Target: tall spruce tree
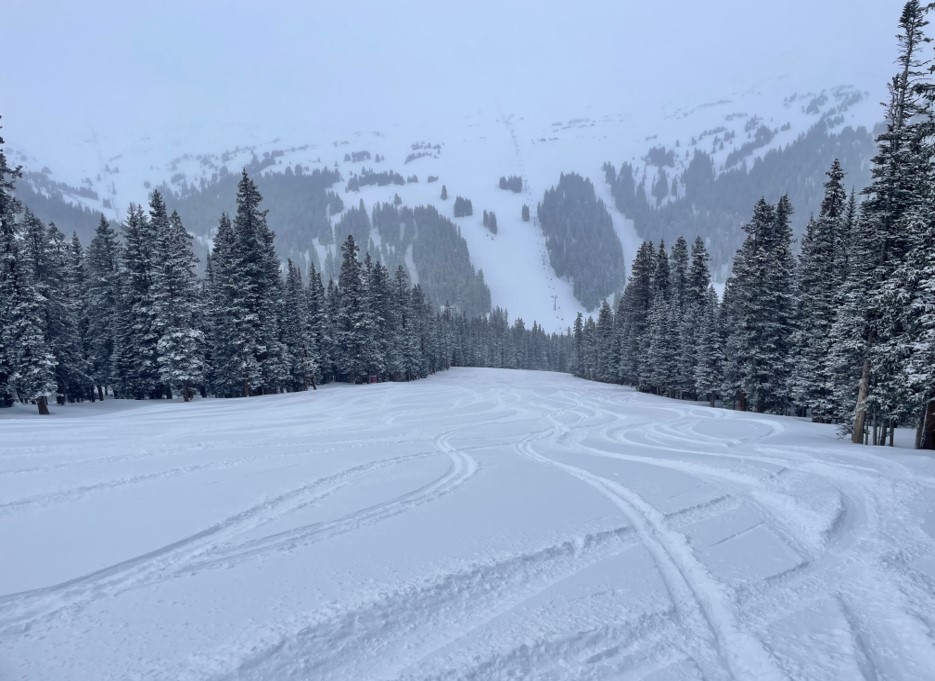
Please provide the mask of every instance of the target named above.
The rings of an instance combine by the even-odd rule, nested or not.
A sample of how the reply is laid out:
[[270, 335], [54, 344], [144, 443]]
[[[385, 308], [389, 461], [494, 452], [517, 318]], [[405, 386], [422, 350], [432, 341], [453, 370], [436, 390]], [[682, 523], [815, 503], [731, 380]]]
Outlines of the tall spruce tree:
[[774, 208], [762, 198], [755, 207], [752, 220], [743, 227], [747, 236], [734, 264], [736, 303], [736, 325], [730, 329], [736, 336], [736, 348], [740, 354], [740, 373], [742, 393], [738, 408], [746, 408], [749, 402], [758, 413], [766, 410], [782, 413], [788, 404], [788, 382], [791, 369], [790, 351], [794, 326], [794, 310], [793, 285], [795, 266], [791, 248], [792, 234], [789, 219], [793, 208], [785, 195]]
[[338, 303], [334, 322], [336, 350], [336, 363], [340, 374], [344, 381], [354, 383], [364, 380], [367, 374], [368, 349], [366, 345], [370, 321], [366, 303], [361, 264], [358, 259], [358, 247], [352, 235], [348, 235], [341, 248], [342, 258], [338, 284]]
[[901, 330], [896, 316], [887, 313], [889, 302], [884, 286], [908, 253], [909, 233], [905, 227], [916, 222], [910, 217], [913, 210], [922, 208], [930, 194], [932, 150], [926, 139], [931, 118], [923, 98], [927, 61], [922, 51], [929, 39], [924, 34], [926, 7], [916, 0], [911, 0], [904, 5], [899, 24], [899, 70], [890, 83], [890, 97], [886, 112], [885, 129], [878, 137], [878, 151], [873, 160], [871, 185], [864, 190], [865, 197], [860, 217], [851, 235], [847, 277], [842, 289], [841, 303], [832, 333], [834, 351], [832, 360], [839, 401], [855, 405], [839, 417], [849, 424], [852, 443], [868, 442], [868, 426], [873, 423], [876, 443], [882, 443], [888, 433], [890, 437], [905, 407], [901, 400], [890, 399], [895, 386]]
[[309, 323], [309, 309], [306, 291], [301, 272], [290, 259], [287, 263], [287, 272], [284, 293], [281, 324], [282, 340], [288, 367], [287, 388], [292, 391], [302, 391], [315, 384], [315, 377], [317, 370], [316, 355]]
[[244, 389], [242, 357], [237, 346], [236, 320], [245, 318], [246, 313], [237, 307], [240, 300], [238, 293], [239, 282], [236, 252], [237, 243], [232, 223], [225, 213], [220, 219], [209, 261], [206, 310], [208, 332], [206, 343], [211, 360], [207, 368], [207, 380], [209, 389], [212, 394], [223, 397], [233, 397], [243, 394]]
[[[139, 206], [131, 205], [123, 228], [124, 239], [118, 307], [118, 320], [115, 341], [114, 370], [118, 396], [138, 399], [164, 397], [164, 385], [159, 378], [157, 346], [159, 337], [154, 325], [153, 290], [153, 270], [154, 226]], [[157, 220], [168, 220], [164, 204], [159, 196], [150, 207]]]
[[192, 238], [185, 229], [178, 214], [174, 212], [166, 221], [153, 221], [159, 230], [155, 235], [153, 287], [154, 330], [158, 338], [157, 345], [159, 378], [162, 383], [180, 392], [186, 402], [191, 400], [194, 387], [201, 385], [205, 377], [204, 356], [205, 338], [197, 319], [198, 303], [198, 289], [195, 268], [197, 262], [192, 249]]
[[279, 318], [281, 295], [280, 263], [275, 253], [274, 236], [266, 221], [266, 211], [260, 208], [262, 197], [253, 181], [244, 169], [237, 190], [237, 210], [234, 222], [235, 243], [234, 254], [236, 287], [233, 300], [234, 322], [234, 344], [238, 357], [238, 367], [243, 395], [276, 393], [285, 380], [286, 371], [281, 342], [279, 338]]
[[[649, 317], [653, 300], [654, 249], [652, 242], [643, 242], [638, 250], [633, 262], [629, 279], [621, 299], [623, 311], [617, 315], [617, 325], [621, 336], [620, 341], [619, 375], [623, 382], [630, 385], [640, 385], [640, 368], [648, 340]], [[576, 331], [576, 346], [580, 344]]]
[[790, 386], [791, 397], [796, 405], [808, 412], [814, 421], [828, 422], [833, 418], [835, 410], [834, 387], [829, 363], [831, 330], [837, 314], [837, 300], [839, 295], [836, 284], [845, 277], [839, 270], [847, 260], [842, 254], [846, 247], [846, 240], [842, 237], [846, 227], [848, 205], [843, 183], [844, 174], [839, 161], [835, 160], [827, 174], [828, 178], [819, 216], [808, 223], [799, 258], [796, 287], [799, 323], [794, 336], [795, 364]]
[[18, 231], [15, 216], [19, 206], [12, 194], [15, 180], [19, 175], [19, 169], [8, 166], [3, 149], [3, 139], [0, 137], [0, 406], [10, 407], [16, 399], [36, 402], [40, 414], [48, 416], [48, 397], [56, 389], [55, 380], [56, 359], [47, 347], [41, 322], [43, 301], [32, 280], [29, 269], [20, 252]]
[[114, 387], [114, 359], [116, 331], [118, 324], [119, 272], [120, 250], [116, 234], [107, 220], [102, 216], [87, 252], [87, 285], [86, 296], [88, 331], [89, 371], [92, 383], [96, 387], [99, 399], [103, 400], [106, 392]]

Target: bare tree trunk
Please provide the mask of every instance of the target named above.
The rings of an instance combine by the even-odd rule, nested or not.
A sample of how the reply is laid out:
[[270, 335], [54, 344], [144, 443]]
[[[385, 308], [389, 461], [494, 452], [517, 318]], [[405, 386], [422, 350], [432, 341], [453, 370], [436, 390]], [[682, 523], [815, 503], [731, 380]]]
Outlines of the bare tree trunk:
[[191, 391], [189, 386], [185, 385], [183, 389], [183, 398], [184, 402], [189, 402], [191, 399]]
[[311, 376], [311, 386], [313, 390], [317, 390], [317, 387], [314, 372]]
[[249, 384], [247, 378], [243, 378], [242, 395], [244, 397], [250, 397], [250, 389]]
[[747, 411], [747, 399], [746, 395], [743, 391], [739, 391], [735, 404], [735, 410], [740, 411]]
[[48, 406], [47, 397], [43, 395], [37, 399], [38, 413], [41, 415], [49, 415], [50, 413]]
[[98, 397], [100, 401], [104, 401], [104, 395], [103, 388], [102, 384], [97, 386]]
[[889, 433], [889, 438], [888, 447], [894, 447], [895, 427], [895, 423], [891, 422]]
[[866, 412], [865, 402], [868, 394], [870, 375], [870, 360], [868, 356], [864, 361], [861, 378], [859, 384], [854, 425], [852, 435], [852, 443], [859, 444], [863, 443], [863, 435], [865, 426]]
[[921, 432], [921, 436], [918, 448], [922, 449], [935, 450], [935, 396], [927, 402]]

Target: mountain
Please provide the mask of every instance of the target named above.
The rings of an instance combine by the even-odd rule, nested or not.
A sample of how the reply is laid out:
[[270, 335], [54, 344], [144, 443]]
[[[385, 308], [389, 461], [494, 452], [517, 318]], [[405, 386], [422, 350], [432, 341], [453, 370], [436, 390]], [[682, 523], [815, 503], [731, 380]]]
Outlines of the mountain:
[[[405, 264], [437, 302], [459, 305], [472, 312], [484, 311], [486, 287], [492, 303], [550, 330], [568, 327], [578, 312], [593, 310], [601, 298], [618, 292], [641, 239], [705, 236], [719, 279], [741, 239], [740, 225], [763, 192], [790, 193], [795, 203], [797, 231], [818, 206], [824, 172], [835, 156], [842, 156], [849, 183], [859, 189], [865, 185], [874, 125], [883, 113], [875, 97], [851, 85], [797, 93], [780, 80], [696, 104], [654, 108], [636, 105], [611, 111], [585, 106], [581, 115], [556, 121], [541, 111], [476, 104], [459, 118], [419, 120], [368, 130], [340, 128], [285, 132], [267, 140], [242, 127], [181, 128], [128, 141], [99, 132], [76, 138], [54, 158], [37, 158], [11, 140], [12, 160], [27, 169], [17, 193], [39, 216], [87, 240], [100, 213], [120, 221], [131, 202], [144, 202], [150, 189], [161, 187], [205, 252], [221, 211], [233, 211], [233, 183], [243, 167], [256, 176], [282, 254], [331, 274], [337, 248], [347, 230], [388, 264]], [[557, 216], [568, 224], [547, 237], [536, 211], [545, 194], [567, 173], [576, 173], [593, 186], [590, 212]], [[583, 292], [573, 279], [587, 276], [588, 252], [622, 249], [622, 269]], [[587, 240], [579, 238], [606, 210], [606, 229]], [[454, 204], [458, 197], [471, 202], [472, 214], [455, 218]], [[495, 214], [494, 228], [485, 225], [484, 213]], [[502, 190], [500, 178], [520, 178]], [[417, 206], [433, 206], [436, 210], [415, 214]], [[529, 223], [522, 219], [524, 204], [531, 212]], [[577, 270], [564, 265], [570, 259], [579, 263]], [[403, 213], [382, 212], [385, 205]]]

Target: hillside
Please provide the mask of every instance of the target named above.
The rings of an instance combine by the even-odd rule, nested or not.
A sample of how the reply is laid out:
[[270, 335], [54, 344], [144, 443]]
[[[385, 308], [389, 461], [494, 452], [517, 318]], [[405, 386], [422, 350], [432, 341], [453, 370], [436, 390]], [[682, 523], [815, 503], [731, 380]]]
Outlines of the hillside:
[[[409, 240], [397, 236], [395, 226], [372, 225], [364, 242], [386, 262], [407, 264], [415, 280], [426, 279], [429, 295], [450, 300], [461, 282], [478, 281], [489, 287], [492, 303], [553, 330], [568, 327], [578, 311], [593, 309], [596, 300], [616, 293], [641, 239], [705, 236], [720, 280], [741, 236], [740, 225], [768, 182], [770, 192], [791, 194], [795, 202], [797, 231], [817, 207], [823, 175], [835, 155], [842, 155], [849, 180], [859, 189], [865, 181], [872, 144], [870, 130], [882, 112], [868, 93], [846, 86], [808, 93], [787, 92], [779, 81], [696, 105], [662, 109], [633, 108], [555, 121], [536, 111], [506, 111], [497, 106], [479, 106], [458, 120], [435, 120], [384, 129], [293, 132], [276, 139], [258, 139], [244, 128], [183, 129], [128, 142], [95, 135], [79, 140], [58, 159], [39, 159], [13, 144], [12, 159], [28, 169], [18, 192], [40, 216], [87, 239], [99, 212], [120, 221], [131, 202], [142, 202], [151, 188], [164, 187], [170, 207], [178, 208], [188, 229], [201, 238], [203, 253], [222, 210], [233, 210], [232, 178], [245, 166], [258, 176], [283, 255], [330, 270], [347, 209], [362, 207], [371, 219], [376, 205], [397, 203], [405, 209], [429, 204], [452, 223], [442, 239], [429, 239], [416, 229]], [[623, 270], [587, 295], [575, 293], [574, 272], [556, 264], [556, 252], [583, 263], [575, 238], [549, 248], [535, 208], [569, 171], [589, 180], [606, 208], [623, 256]], [[460, 235], [470, 259], [431, 274], [413, 258], [420, 249], [434, 249], [423, 264], [460, 245]], [[713, 178], [707, 183], [691, 183], [692, 161], [699, 153], [707, 156]], [[473, 215], [454, 217], [454, 205], [457, 196], [472, 201]], [[521, 177], [520, 192], [499, 188], [499, 177]], [[496, 234], [482, 224], [484, 211], [496, 214]], [[621, 190], [623, 170], [632, 181], [632, 193]], [[522, 221], [522, 206], [530, 207], [532, 220]], [[584, 227], [572, 223], [563, 233], [571, 235]], [[484, 300], [482, 285], [470, 300]], [[477, 304], [464, 299], [463, 306], [475, 311]], [[784, 173], [791, 166], [804, 172]]]

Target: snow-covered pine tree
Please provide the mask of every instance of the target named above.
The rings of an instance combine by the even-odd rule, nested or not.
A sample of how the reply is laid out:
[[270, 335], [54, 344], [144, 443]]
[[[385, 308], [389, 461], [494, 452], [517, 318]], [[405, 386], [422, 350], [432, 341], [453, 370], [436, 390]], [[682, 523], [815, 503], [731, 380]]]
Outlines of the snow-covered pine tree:
[[787, 196], [783, 196], [775, 208], [761, 198], [755, 208], [752, 220], [743, 227], [748, 234], [734, 264], [734, 274], [736, 281], [739, 326], [731, 331], [739, 335], [737, 348], [740, 352], [740, 368], [743, 394], [757, 412], [771, 411], [782, 413], [788, 404], [788, 380], [791, 369], [791, 346], [794, 327], [794, 306], [793, 287], [795, 264], [791, 249], [792, 235], [789, 219], [792, 209]]
[[406, 338], [404, 323], [407, 312], [405, 299], [398, 293], [401, 288], [408, 288], [408, 276], [403, 266], [399, 264], [392, 280], [387, 277], [385, 297], [386, 316], [385, 321], [385, 334], [387, 338], [386, 361], [386, 371], [393, 380], [402, 380], [405, 374], [406, 364]]
[[332, 363], [330, 359], [333, 353], [333, 342], [331, 324], [327, 312], [325, 291], [320, 273], [316, 269], [314, 263], [311, 263], [309, 273], [306, 297], [308, 305], [308, 312], [310, 341], [309, 346], [314, 354], [313, 358], [316, 366], [316, 372], [315, 377], [317, 382], [333, 381], [333, 373], [330, 369]]
[[705, 318], [705, 307], [707, 303], [707, 290], [711, 283], [708, 265], [709, 256], [703, 240], [698, 236], [691, 247], [690, 263], [685, 284], [684, 301], [680, 320], [675, 387], [682, 397], [693, 397], [699, 393], [696, 383], [695, 370], [698, 362], [699, 340], [700, 330]]
[[745, 314], [746, 303], [744, 286], [752, 279], [749, 262], [753, 255], [753, 241], [747, 238], [733, 258], [732, 271], [726, 282], [724, 294], [719, 310], [718, 322], [723, 340], [723, 361], [721, 367], [721, 383], [719, 392], [725, 404], [739, 411], [747, 411], [748, 402], [743, 383], [744, 356]]
[[16, 399], [36, 402], [40, 414], [48, 415], [48, 397], [55, 389], [55, 358], [47, 348], [40, 320], [42, 302], [29, 274], [29, 270], [20, 253], [16, 215], [19, 205], [12, 193], [20, 170], [8, 166], [3, 149], [3, 140], [0, 136], [0, 407], [10, 407]]
[[639, 388], [653, 391], [657, 394], [665, 394], [668, 389], [673, 369], [670, 354], [671, 340], [669, 336], [670, 268], [669, 260], [664, 241], [660, 241], [659, 247], [656, 253], [652, 279], [653, 296], [648, 321], [647, 338], [647, 346], [641, 357]]
[[13, 376], [15, 372], [13, 346], [6, 343], [5, 330], [11, 325], [13, 312], [12, 303], [19, 266], [19, 251], [16, 231], [16, 215], [19, 210], [19, 205], [13, 194], [16, 178], [20, 177], [20, 169], [9, 167], [3, 147], [4, 141], [0, 136], [0, 408], [12, 407], [16, 397]]
[[584, 376], [583, 340], [584, 324], [583, 314], [578, 311], [572, 330], [574, 353], [571, 362], [571, 371], [573, 375], [580, 377]]
[[721, 370], [723, 362], [722, 337], [720, 330], [717, 294], [712, 286], [706, 292], [704, 302], [700, 308], [701, 312], [697, 330], [695, 360], [693, 376], [698, 396], [704, 396], [713, 407], [720, 391], [723, 380]]
[[836, 159], [827, 174], [828, 178], [819, 216], [808, 223], [799, 258], [796, 287], [798, 325], [794, 335], [794, 365], [790, 383], [790, 395], [794, 403], [811, 415], [813, 422], [831, 422], [835, 409], [833, 397], [834, 389], [829, 363], [830, 333], [836, 317], [838, 293], [836, 285], [845, 275], [838, 271], [847, 258], [842, 253], [847, 246], [842, 234], [846, 228], [848, 201], [843, 185], [844, 172]]
[[397, 338], [398, 334], [398, 320], [389, 272], [378, 259], [372, 266], [367, 274], [367, 287], [368, 303], [371, 314], [374, 353], [375, 357], [374, 367], [381, 376], [391, 375], [392, 354], [398, 356]]
[[236, 253], [236, 238], [230, 218], [225, 213], [220, 218], [209, 262], [206, 309], [208, 331], [206, 341], [207, 351], [211, 359], [205, 373], [210, 393], [222, 397], [234, 397], [243, 394], [242, 358], [235, 343], [237, 337], [235, 320], [244, 318], [245, 312], [235, 307], [239, 301], [237, 290], [239, 283]]
[[55, 374], [56, 392], [63, 399], [73, 401], [86, 396], [87, 375], [78, 332], [77, 307], [73, 304], [66, 287], [69, 269], [69, 246], [63, 234], [51, 223], [47, 228], [28, 208], [24, 211], [21, 248], [22, 264], [30, 283], [38, 297], [39, 309], [36, 321], [42, 330], [45, 345], [55, 359]]
[[388, 294], [385, 271], [379, 262], [375, 263], [368, 251], [361, 270], [363, 285], [363, 303], [366, 314], [364, 327], [359, 330], [363, 338], [365, 375], [376, 376], [379, 380], [386, 372], [387, 339], [379, 333], [385, 326], [387, 310], [386, 299]]
[[119, 267], [120, 249], [115, 232], [103, 215], [87, 251], [87, 287], [85, 296], [88, 324], [87, 329], [90, 377], [97, 391], [99, 399], [103, 400], [106, 392], [114, 387], [114, 362], [115, 334], [118, 323]]
[[640, 386], [640, 368], [648, 343], [649, 317], [653, 299], [653, 272], [655, 267], [653, 242], [643, 242], [637, 252], [632, 265], [630, 276], [621, 299], [622, 315], [618, 312], [617, 325], [620, 335], [619, 376], [623, 383], [635, 386]]
[[301, 272], [290, 259], [287, 263], [287, 272], [284, 290], [281, 325], [282, 340], [288, 367], [287, 388], [291, 391], [303, 391], [314, 385], [317, 368], [312, 334], [310, 330], [307, 294]]
[[[192, 249], [192, 238], [185, 229], [178, 214], [174, 211], [166, 221], [153, 219], [153, 223], [157, 228], [154, 256], [153, 287], [154, 330], [157, 335], [157, 363], [160, 381], [172, 389], [179, 391], [186, 402], [191, 400], [194, 387], [201, 385], [205, 376], [204, 357], [205, 339], [196, 317], [198, 306], [198, 289], [195, 268], [197, 262]], [[154, 192], [154, 202], [158, 192]]]
[[[925, 432], [932, 429], [929, 404], [935, 392], [935, 355], [932, 351], [932, 311], [935, 307], [932, 292], [935, 270], [931, 266], [935, 261], [932, 237], [935, 233], [931, 226], [931, 209], [913, 207], [900, 220], [910, 238], [909, 251], [883, 284], [879, 296], [886, 303], [881, 306], [880, 326], [887, 330], [885, 338], [874, 347], [872, 355], [875, 380], [873, 406], [889, 420], [898, 423], [914, 423], [917, 427], [916, 445], [920, 448], [926, 439]], [[883, 444], [887, 434], [875, 428], [875, 442]], [[891, 445], [893, 434], [890, 426], [889, 435]]]
[[75, 397], [80, 400], [89, 399], [93, 402], [96, 398], [91, 378], [90, 347], [88, 332], [89, 324], [86, 293], [87, 289], [87, 261], [85, 252], [77, 233], [73, 233], [72, 237], [67, 243], [65, 273], [63, 283], [64, 301], [74, 325], [76, 336], [76, 367], [72, 372], [79, 378], [75, 386]]
[[930, 41], [924, 34], [926, 7], [916, 0], [905, 3], [899, 22], [899, 71], [890, 82], [890, 97], [885, 116], [885, 131], [878, 136], [878, 153], [873, 159], [871, 185], [865, 189], [860, 218], [853, 230], [848, 258], [848, 276], [842, 289], [841, 304], [832, 332], [833, 354], [832, 361], [839, 400], [853, 405], [840, 418], [849, 424], [852, 443], [868, 442], [868, 425], [874, 424], [874, 443], [882, 443], [888, 433], [890, 440], [904, 406], [891, 399], [891, 393], [901, 361], [898, 355], [901, 330], [893, 324], [899, 316], [884, 314], [889, 303], [884, 286], [908, 253], [909, 235], [904, 228], [914, 220], [905, 217], [925, 204], [932, 185], [932, 147], [926, 138], [930, 129], [931, 114], [923, 95], [927, 84], [927, 61], [921, 49]]
[[43, 317], [44, 300], [25, 269], [18, 266], [15, 250], [4, 249], [2, 265], [5, 271], [7, 285], [0, 288], [7, 311], [4, 325], [0, 331], [0, 344], [11, 356], [13, 390], [20, 401], [36, 402], [40, 415], [48, 415], [48, 396], [56, 392], [56, 358], [48, 348], [44, 330]]
[[369, 324], [361, 266], [357, 256], [358, 248], [352, 235], [349, 235], [342, 245], [342, 260], [338, 284], [338, 303], [334, 320], [335, 342], [338, 351], [336, 359], [339, 374], [345, 382], [356, 383], [366, 379], [367, 363], [367, 332]]
[[618, 354], [615, 350], [615, 330], [614, 315], [606, 299], [603, 300], [599, 309], [596, 330], [597, 355], [596, 380], [604, 382], [615, 382], [618, 374]]
[[[114, 370], [118, 396], [138, 399], [164, 397], [164, 384], [160, 383], [157, 360], [157, 346], [159, 338], [154, 328], [153, 294], [152, 289], [153, 267], [152, 257], [155, 243], [154, 228], [140, 206], [131, 205], [123, 226], [124, 246], [121, 252], [122, 256], [117, 330], [115, 335]], [[151, 208], [158, 219], [169, 219], [164, 213], [164, 205], [157, 201]]]
[[281, 343], [279, 339], [279, 308], [281, 300], [280, 262], [275, 252], [274, 237], [266, 222], [266, 211], [260, 208], [262, 196], [245, 169], [238, 184], [237, 199], [237, 210], [233, 225], [235, 236], [234, 260], [236, 284], [232, 308], [235, 314], [233, 321], [234, 341], [243, 396], [277, 393], [285, 379], [286, 372]]

